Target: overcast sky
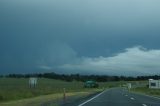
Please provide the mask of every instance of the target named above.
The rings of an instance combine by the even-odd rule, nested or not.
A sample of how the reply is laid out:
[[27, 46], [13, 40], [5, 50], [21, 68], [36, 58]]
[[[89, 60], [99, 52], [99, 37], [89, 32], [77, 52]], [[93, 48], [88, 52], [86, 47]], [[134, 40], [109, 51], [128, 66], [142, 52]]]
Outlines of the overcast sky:
[[117, 75], [141, 75], [160, 74], [160, 0], [0, 0], [0, 74], [17, 73], [53, 72], [62, 73], [98, 74]]

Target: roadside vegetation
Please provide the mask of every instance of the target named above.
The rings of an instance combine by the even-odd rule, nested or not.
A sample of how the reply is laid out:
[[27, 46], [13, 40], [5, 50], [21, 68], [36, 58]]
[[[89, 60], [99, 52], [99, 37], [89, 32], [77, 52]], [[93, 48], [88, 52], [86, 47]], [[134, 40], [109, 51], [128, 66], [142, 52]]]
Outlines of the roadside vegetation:
[[147, 87], [141, 87], [133, 88], [131, 91], [140, 93], [153, 96], [160, 97], [160, 89], [150, 89], [146, 86]]
[[100, 87], [98, 88], [84, 88], [84, 83], [79, 81], [73, 81], [69, 82], [65, 81], [52, 79], [42, 78], [38, 78], [38, 83], [36, 87], [37, 88], [29, 88], [29, 84], [28, 83], [29, 79], [27, 78], [0, 78], [0, 106], [25, 106], [26, 103], [26, 105], [32, 104], [32, 106], [37, 106], [42, 103], [44, 102], [51, 101], [56, 101], [63, 100], [63, 89], [65, 88], [67, 97], [72, 96], [82, 96], [89, 95], [89, 94], [97, 92], [102, 91], [105, 83], [100, 84]]
[[[63, 100], [63, 91], [64, 87], [66, 91], [66, 96], [69, 97], [73, 96], [76, 97], [84, 97], [90, 94], [94, 94], [93, 93], [102, 91], [105, 89], [111, 88], [114, 87], [122, 87], [127, 83], [132, 83], [133, 86], [141, 85], [145, 83], [147, 83], [147, 81], [102, 81], [98, 82], [99, 87], [97, 88], [84, 88], [84, 82], [80, 80], [77, 80], [75, 79], [81, 76], [75, 75], [78, 76], [74, 79], [70, 80], [57, 79], [47, 78], [38, 77], [38, 82], [36, 88], [29, 88], [29, 77], [18, 77], [14, 78], [8, 77], [1, 77], [0, 80], [0, 106], [23, 106], [31, 104], [37, 106], [42, 103], [45, 102], [52, 101], [56, 101]], [[90, 78], [86, 77], [86, 81], [89, 79], [96, 81], [97, 80], [93, 79], [98, 77]], [[142, 90], [141, 89], [136, 88], [132, 90], [137, 92]], [[158, 94], [160, 91], [156, 91], [158, 92], [154, 94]], [[51, 103], [57, 105], [57, 102], [53, 103]], [[143, 91], [146, 92], [148, 91]]]
[[38, 83], [36, 88], [29, 88], [28, 82], [28, 78], [0, 78], [0, 102], [4, 101], [15, 100], [21, 99], [24, 98], [28, 98], [43, 95], [54, 94], [59, 93], [63, 93], [63, 88], [67, 89], [66, 90], [66, 92], [79, 92], [84, 91], [84, 92], [89, 90], [91, 89], [83, 88], [83, 82], [82, 82], [75, 81], [69, 82], [58, 80], [51, 79], [41, 78], [38, 79]]
[[[1, 102], [0, 105], [1, 106], [58, 106], [64, 103], [65, 103], [63, 99], [63, 97], [62, 93], [54, 93], [56, 94], [43, 95], [36, 97], [23, 99], [10, 101], [5, 102]], [[72, 98], [72, 101], [79, 99], [80, 98], [84, 98], [91, 94], [92, 94], [99, 91], [98, 89], [96, 90], [97, 89], [93, 90], [92, 90], [84, 92], [69, 92], [65, 94], [67, 95], [66, 100], [67, 102], [71, 102], [71, 100], [67, 100], [70, 98]]]
[[[57, 94], [61, 93], [62, 96], [63, 92], [63, 88], [67, 89], [66, 90], [66, 93], [81, 92], [85, 92], [94, 91], [98, 89], [98, 90], [102, 90], [108, 88], [116, 87], [120, 87], [128, 82], [124, 81], [116, 81], [102, 82], [98, 82], [99, 86], [99, 88], [84, 88], [84, 82], [79, 81], [75, 81], [75, 80], [69, 82], [61, 80], [50, 79], [44, 78], [38, 78], [38, 83], [36, 87], [37, 88], [29, 88], [29, 84], [28, 83], [29, 79], [27, 78], [0, 78], [0, 102], [3, 102], [13, 100], [17, 100], [27, 98], [36, 97], [42, 95]], [[133, 84], [138, 83], [134, 81], [133, 81], [129, 81]]]
[[[73, 81], [67, 82], [67, 81], [51, 79], [43, 78], [38, 78], [38, 83], [36, 87], [37, 88], [29, 88], [29, 84], [28, 83], [29, 79], [27, 78], [0, 78], [0, 105], [4, 106], [10, 106], [9, 104], [13, 105], [14, 104], [17, 106], [17, 103], [22, 104], [32, 102], [32, 104], [36, 101], [37, 101], [35, 104], [46, 101], [60, 99], [60, 98], [63, 99], [63, 88], [67, 89], [66, 90], [66, 96], [71, 96], [79, 94], [83, 95], [89, 95], [89, 94], [101, 91], [104, 89], [118, 86], [123, 82], [99, 82], [99, 88], [84, 88], [84, 82], [78, 81]], [[8, 103], [5, 105], [4, 104], [4, 103]], [[33, 99], [34, 97], [36, 99]], [[32, 99], [30, 99], [31, 97]]]

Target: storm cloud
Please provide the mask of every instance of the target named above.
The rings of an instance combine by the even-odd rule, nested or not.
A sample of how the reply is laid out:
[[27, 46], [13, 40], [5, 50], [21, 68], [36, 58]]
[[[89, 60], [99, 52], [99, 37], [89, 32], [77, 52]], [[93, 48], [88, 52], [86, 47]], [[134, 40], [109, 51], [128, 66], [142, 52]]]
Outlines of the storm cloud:
[[79, 61], [72, 64], [65, 64], [59, 68], [71, 70], [75, 71], [76, 70], [81, 70], [83, 74], [84, 72], [85, 74], [86, 70], [90, 70], [90, 74], [97, 73], [97, 74], [120, 75], [140, 75], [144, 74], [147, 75], [151, 75], [158, 74], [160, 69], [160, 62], [159, 64], [160, 58], [160, 50], [149, 50], [140, 46], [136, 47], [130, 48], [127, 48], [124, 52], [120, 53], [119, 53], [111, 57], [104, 57], [102, 56], [93, 58], [85, 57], [77, 60]]
[[[158, 74], [159, 70], [158, 65], [158, 57], [156, 53], [160, 50], [160, 41], [159, 43], [160, 35], [160, 13], [159, 15], [160, 7], [160, 0], [155, 0], [153, 1], [147, 0], [78, 0], [28, 0], [1, 0], [0, 3], [0, 74], [17, 73], [53, 72], [64, 73], [84, 73], [88, 74], [92, 73], [97, 74], [101, 72], [107, 74], [137, 74], [135, 73], [144, 74], [150, 74], [151, 67], [153, 73]], [[145, 61], [151, 56], [152, 56], [148, 63]], [[141, 53], [145, 55], [141, 57]], [[141, 48], [148, 48], [146, 50]]]

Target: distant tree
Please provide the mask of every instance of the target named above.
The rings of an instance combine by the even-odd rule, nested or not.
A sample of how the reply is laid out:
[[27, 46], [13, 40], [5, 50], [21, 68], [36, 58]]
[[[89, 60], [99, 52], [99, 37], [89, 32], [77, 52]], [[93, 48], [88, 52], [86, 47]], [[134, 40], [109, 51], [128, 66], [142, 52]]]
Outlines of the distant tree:
[[0, 78], [3, 78], [5, 76], [1, 75], [0, 74]]
[[[31, 77], [46, 78], [61, 80], [67, 81], [70, 82], [74, 80], [79, 81], [86, 82], [84, 81], [91, 80], [99, 82], [116, 81], [138, 81], [142, 80], [155, 79], [160, 79], [160, 75], [146, 76], [129, 77], [125, 76], [116, 76], [100, 75], [87, 75], [73, 74], [69, 75], [65, 74], [57, 74], [53, 72], [51, 73], [42, 73], [26, 74], [10, 74], [5, 76], [5, 77], [14, 78], [27, 78]], [[0, 77], [2, 77], [1, 75]]]

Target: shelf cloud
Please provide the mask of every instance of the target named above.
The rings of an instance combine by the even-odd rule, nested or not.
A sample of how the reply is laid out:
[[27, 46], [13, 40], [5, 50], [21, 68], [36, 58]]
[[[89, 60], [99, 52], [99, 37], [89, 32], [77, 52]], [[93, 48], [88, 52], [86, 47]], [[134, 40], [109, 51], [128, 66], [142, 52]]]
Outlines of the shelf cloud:
[[65, 64], [59, 68], [61, 68], [71, 70], [76, 72], [76, 70], [80, 70], [85, 73], [86, 70], [88, 72], [90, 69], [90, 74], [95, 73], [101, 74], [126, 75], [141, 75], [145, 74], [147, 75], [158, 74], [160, 69], [160, 50], [149, 50], [140, 46], [135, 46], [137, 47], [129, 48], [125, 49], [125, 51], [117, 54], [113, 56], [109, 57], [103, 57], [103, 56], [91, 58], [87, 57], [82, 57], [84, 58], [79, 59], [80, 61], [74, 64]]
[[0, 0], [0, 74], [21, 73], [30, 73], [49, 72], [64, 73], [99, 74], [126, 75], [139, 75], [144, 74], [148, 75], [153, 74], [160, 74], [159, 68], [160, 64], [160, 58], [159, 54], [160, 46], [160, 13], [159, 15], [160, 7], [160, 0], [150, 1], [152, 0], [44, 0]]

